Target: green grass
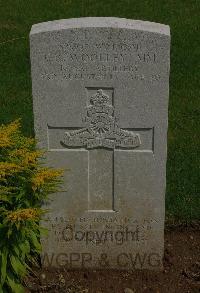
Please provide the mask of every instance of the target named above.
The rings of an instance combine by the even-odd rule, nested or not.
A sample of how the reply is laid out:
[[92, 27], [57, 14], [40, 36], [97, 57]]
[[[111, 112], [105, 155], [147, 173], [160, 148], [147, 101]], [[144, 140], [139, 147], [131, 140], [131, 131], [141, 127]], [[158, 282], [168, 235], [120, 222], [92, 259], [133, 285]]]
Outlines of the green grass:
[[0, 0], [0, 122], [5, 123], [22, 116], [24, 134], [33, 135], [33, 119], [31, 89], [31, 84], [28, 35], [32, 24], [45, 21], [65, 18], [91, 16], [112, 16], [139, 19], [169, 24], [171, 28], [172, 41], [171, 54], [170, 96], [169, 115], [168, 155], [167, 172], [167, 192], [166, 201], [167, 215], [182, 220], [200, 219], [200, 180], [199, 176], [200, 156], [200, 141], [199, 137], [200, 129], [200, 110], [199, 89], [200, 71], [198, 67], [199, 37], [198, 25], [200, 21], [200, 0], [96, 0]]

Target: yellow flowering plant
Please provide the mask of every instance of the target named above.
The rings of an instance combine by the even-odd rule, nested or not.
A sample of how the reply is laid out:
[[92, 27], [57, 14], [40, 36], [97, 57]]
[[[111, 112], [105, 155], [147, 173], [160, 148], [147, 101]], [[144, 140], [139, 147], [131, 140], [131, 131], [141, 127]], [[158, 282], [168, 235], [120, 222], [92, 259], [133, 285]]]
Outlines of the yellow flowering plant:
[[36, 148], [36, 143], [35, 139], [24, 137], [20, 130], [20, 119], [9, 124], [0, 126], [0, 292], [12, 292], [17, 293], [24, 292], [23, 284], [23, 277], [27, 274], [30, 269], [30, 264], [36, 260], [41, 250], [40, 239], [40, 235], [43, 230], [39, 223], [42, 215], [45, 211], [41, 207], [43, 202], [48, 199], [49, 194], [58, 191], [58, 187], [61, 181], [62, 170], [56, 170], [43, 166], [41, 158], [44, 158], [44, 152]]

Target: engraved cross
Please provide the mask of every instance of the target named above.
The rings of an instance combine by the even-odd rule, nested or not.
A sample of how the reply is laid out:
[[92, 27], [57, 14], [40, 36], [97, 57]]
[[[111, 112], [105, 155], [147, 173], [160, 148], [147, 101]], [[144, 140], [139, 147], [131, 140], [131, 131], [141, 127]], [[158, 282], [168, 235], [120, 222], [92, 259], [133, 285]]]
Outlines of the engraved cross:
[[88, 152], [88, 192], [89, 210], [98, 211], [115, 211], [114, 194], [114, 153], [115, 149], [132, 149], [140, 146], [141, 143], [139, 134], [126, 130], [120, 128], [117, 123], [117, 118], [115, 115], [114, 105], [109, 101], [109, 97], [102, 89], [98, 89], [95, 94], [90, 97], [90, 103], [86, 110], [86, 114], [84, 118], [85, 128], [65, 132], [64, 138], [61, 142], [62, 145], [67, 148], [85, 148]]

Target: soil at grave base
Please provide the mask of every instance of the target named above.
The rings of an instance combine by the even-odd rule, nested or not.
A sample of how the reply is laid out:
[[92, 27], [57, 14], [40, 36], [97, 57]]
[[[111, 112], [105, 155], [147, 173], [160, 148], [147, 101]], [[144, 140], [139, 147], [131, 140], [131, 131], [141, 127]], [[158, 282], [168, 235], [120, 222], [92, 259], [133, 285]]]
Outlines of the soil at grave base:
[[[189, 292], [193, 293], [200, 292], [200, 231], [198, 228], [178, 227], [165, 231], [165, 247], [164, 268], [162, 272], [144, 271], [135, 271], [131, 272], [123, 271], [72, 271], [56, 270], [52, 271], [43, 269], [35, 270], [33, 275], [29, 277], [24, 281], [27, 286], [27, 293], [37, 292], [81, 293], [124, 293], [133, 292], [137, 293], [142, 292], [167, 293]], [[130, 291], [127, 290], [129, 287]]]

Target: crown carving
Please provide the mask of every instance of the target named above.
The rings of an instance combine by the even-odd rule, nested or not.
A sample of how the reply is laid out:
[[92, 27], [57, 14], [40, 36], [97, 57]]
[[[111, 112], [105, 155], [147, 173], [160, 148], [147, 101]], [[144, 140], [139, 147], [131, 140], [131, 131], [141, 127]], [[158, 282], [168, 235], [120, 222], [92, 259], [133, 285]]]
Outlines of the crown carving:
[[109, 96], [104, 93], [102, 89], [98, 89], [95, 95], [93, 95], [90, 99], [90, 103], [95, 106], [101, 106], [107, 104], [108, 104], [109, 100]]

